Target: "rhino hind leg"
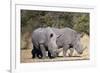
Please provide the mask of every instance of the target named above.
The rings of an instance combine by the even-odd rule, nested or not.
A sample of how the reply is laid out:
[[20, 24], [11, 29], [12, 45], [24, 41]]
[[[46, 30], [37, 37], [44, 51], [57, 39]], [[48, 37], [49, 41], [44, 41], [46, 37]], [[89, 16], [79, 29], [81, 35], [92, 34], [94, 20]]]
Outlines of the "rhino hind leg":
[[37, 48], [33, 45], [34, 48], [33, 48], [31, 52], [32, 54], [32, 58], [34, 58], [38, 57], [40, 60], [43, 56], [41, 50]]
[[37, 51], [37, 57], [40, 59], [42, 59], [43, 55], [40, 49]]
[[69, 55], [69, 57], [73, 56], [74, 48], [73, 50], [73, 45], [71, 44], [69, 44], [69, 48], [70, 52], [68, 55]]
[[36, 50], [34, 49], [33, 48], [31, 52], [32, 54], [32, 58], [35, 58]]
[[43, 57], [42, 53], [40, 49], [32, 49], [32, 53], [31, 51], [32, 55], [32, 58], [34, 58], [38, 57], [40, 59]]

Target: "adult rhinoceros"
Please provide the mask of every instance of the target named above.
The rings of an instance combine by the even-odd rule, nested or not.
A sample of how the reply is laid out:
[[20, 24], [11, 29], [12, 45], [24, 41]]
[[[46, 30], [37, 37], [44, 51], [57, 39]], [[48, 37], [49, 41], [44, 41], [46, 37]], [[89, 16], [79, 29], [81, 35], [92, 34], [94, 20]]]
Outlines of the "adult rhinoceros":
[[68, 49], [70, 49], [70, 51], [71, 51], [69, 55], [72, 56], [72, 54], [74, 50], [74, 49], [80, 54], [82, 54], [83, 51], [82, 46], [80, 41], [81, 35], [74, 30], [66, 27], [66, 28], [59, 29], [57, 28], [52, 28], [52, 29], [55, 33], [57, 36], [60, 36], [58, 37], [57, 37], [56, 41], [58, 48], [63, 48], [63, 56], [65, 57]]
[[56, 55], [56, 53], [58, 49], [56, 42], [57, 35], [55, 34], [53, 30], [49, 27], [45, 28], [39, 28], [33, 31], [32, 36], [33, 49], [32, 50], [32, 58], [36, 58], [34, 57], [38, 56], [38, 58], [46, 58], [46, 50], [47, 50], [50, 58], [57, 56]]

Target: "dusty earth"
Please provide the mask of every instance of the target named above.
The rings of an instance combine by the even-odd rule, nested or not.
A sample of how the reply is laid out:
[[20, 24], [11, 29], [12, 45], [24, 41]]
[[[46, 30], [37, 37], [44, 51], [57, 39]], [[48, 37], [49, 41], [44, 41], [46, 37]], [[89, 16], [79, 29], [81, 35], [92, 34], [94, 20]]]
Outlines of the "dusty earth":
[[72, 57], [69, 57], [68, 54], [69, 53], [71, 52], [69, 50], [66, 55], [68, 55], [65, 57], [62, 56], [62, 52], [58, 55], [60, 56], [53, 59], [49, 59], [47, 56], [47, 59], [37, 59], [39, 58], [32, 59], [31, 50], [33, 49], [21, 49], [21, 55], [20, 53], [21, 58], [20, 56], [21, 60], [20, 58], [21, 62], [22, 63], [26, 63], [39, 62], [46, 62], [59, 61], [69, 61], [82, 60], [89, 60], [89, 36], [88, 35], [84, 35], [81, 39], [81, 42], [83, 46], [84, 49], [85, 47], [83, 54], [82, 55], [78, 55], [76, 51], [75, 50]]

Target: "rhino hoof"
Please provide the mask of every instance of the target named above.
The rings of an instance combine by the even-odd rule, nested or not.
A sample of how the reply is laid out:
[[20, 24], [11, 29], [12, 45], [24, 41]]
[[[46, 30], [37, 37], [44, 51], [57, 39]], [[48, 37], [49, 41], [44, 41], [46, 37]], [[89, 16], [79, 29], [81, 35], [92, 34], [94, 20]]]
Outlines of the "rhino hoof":
[[42, 54], [37, 54], [37, 57], [40, 59], [42, 59], [43, 55], [42, 57]]
[[35, 55], [33, 55], [32, 58], [35, 58]]

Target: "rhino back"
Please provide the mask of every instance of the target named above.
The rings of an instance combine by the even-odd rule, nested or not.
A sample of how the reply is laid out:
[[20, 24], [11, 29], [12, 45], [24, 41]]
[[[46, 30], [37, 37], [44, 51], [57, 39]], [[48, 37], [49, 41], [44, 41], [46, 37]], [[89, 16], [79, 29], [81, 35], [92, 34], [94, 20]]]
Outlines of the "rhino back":
[[65, 40], [68, 41], [66, 40], [70, 41], [73, 41], [75, 38], [77, 34], [78, 33], [74, 30], [69, 28], [65, 28], [61, 29], [61, 30], [63, 34], [63, 40], [67, 39]]
[[[77, 34], [78, 33], [74, 30], [66, 27], [66, 28], [59, 29], [57, 28], [52, 28], [53, 30], [56, 34], [58, 36], [57, 41], [57, 45], [59, 46], [63, 46], [65, 44], [69, 44], [73, 42], [74, 41]], [[60, 37], [59, 38], [59, 36], [60, 36]]]

